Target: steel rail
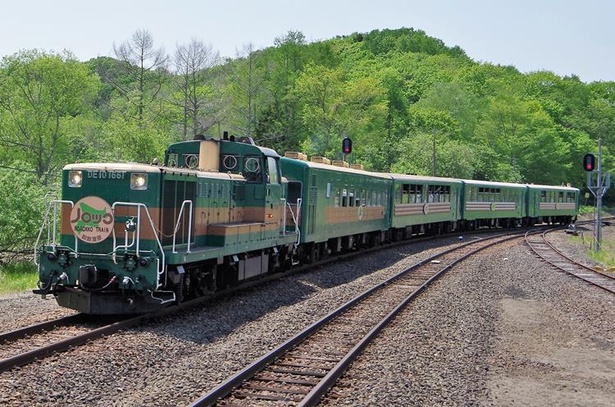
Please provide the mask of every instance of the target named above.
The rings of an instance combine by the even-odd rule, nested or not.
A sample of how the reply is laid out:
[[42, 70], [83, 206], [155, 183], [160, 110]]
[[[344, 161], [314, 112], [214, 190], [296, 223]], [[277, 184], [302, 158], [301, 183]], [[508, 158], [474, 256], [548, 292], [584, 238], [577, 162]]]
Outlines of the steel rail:
[[75, 323], [84, 318], [84, 314], [76, 314], [35, 324], [29, 326], [6, 332], [0, 334], [0, 344], [14, 341], [33, 335], [38, 334], [45, 331], [49, 331], [57, 327], [66, 326]]
[[[576, 277], [584, 281], [609, 292], [615, 294], [615, 277], [604, 273], [599, 272], [588, 266], [578, 262], [563, 253], [557, 249], [550, 243], [546, 237], [547, 231], [540, 233], [531, 233], [528, 231], [525, 237], [526, 243], [537, 256], [554, 267], [568, 274]], [[539, 235], [538, 241], [531, 239]]]
[[432, 275], [424, 281], [399, 303], [383, 318], [370, 329], [344, 356], [339, 359], [334, 367], [320, 379], [297, 405], [302, 406], [315, 405], [360, 353], [395, 316], [406, 307], [408, 303], [444, 273], [461, 261], [472, 255], [493, 245], [514, 239], [523, 237], [523, 232], [501, 234], [470, 242], [448, 249], [421, 261], [395, 275], [387, 280], [372, 287], [343, 305], [257, 360], [226, 380], [201, 398], [193, 402], [192, 406], [212, 406], [231, 394], [238, 387], [297, 346], [305, 341], [314, 334], [368, 297], [385, 287], [394, 285], [395, 281], [409, 274], [410, 272], [450, 253], [462, 250], [472, 245], [483, 244], [483, 246], [466, 253]]

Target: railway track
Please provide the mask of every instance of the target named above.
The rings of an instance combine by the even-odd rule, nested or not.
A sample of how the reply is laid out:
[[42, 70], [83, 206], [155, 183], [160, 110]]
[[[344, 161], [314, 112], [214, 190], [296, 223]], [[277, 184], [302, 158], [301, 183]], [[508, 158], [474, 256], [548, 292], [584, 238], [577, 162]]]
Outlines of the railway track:
[[556, 268], [596, 286], [615, 294], [615, 276], [597, 271], [592, 268], [578, 262], [557, 249], [549, 242], [546, 236], [551, 230], [546, 231], [538, 232], [527, 231], [525, 238], [526, 242], [533, 252], [539, 257]]
[[[98, 317], [99, 322], [93, 322], [93, 318], [83, 314], [77, 314], [39, 323], [0, 334], [0, 372], [7, 371], [15, 367], [26, 365], [34, 361], [43, 359], [51, 355], [68, 350], [107, 335], [139, 325], [146, 321], [178, 313], [184, 310], [199, 306], [214, 298], [225, 296], [252, 286], [256, 286], [278, 278], [282, 275], [286, 275], [303, 272], [311, 268], [358, 256], [359, 252], [350, 252], [339, 256], [323, 259], [316, 263], [299, 267], [280, 273], [276, 273], [248, 283], [221, 291], [208, 296], [188, 301], [159, 311], [155, 313], [139, 315], [132, 318], [121, 318]], [[362, 253], [378, 250], [378, 248], [364, 250]], [[405, 240], [392, 245], [407, 244]], [[420, 241], [428, 238], [418, 238], [413, 241]]]
[[23, 366], [51, 355], [86, 343], [92, 340], [105, 336], [141, 323], [143, 316], [132, 318], [99, 318], [95, 321], [82, 313], [48, 321], [0, 334], [0, 373], [19, 366]]
[[390, 279], [369, 289], [248, 366], [193, 403], [193, 406], [225, 405], [229, 406], [286, 405], [308, 406], [316, 404], [361, 352], [392, 319], [410, 302], [433, 282], [459, 262], [480, 251], [497, 244], [524, 236], [523, 232], [513, 232], [475, 240], [437, 254], [399, 273]]

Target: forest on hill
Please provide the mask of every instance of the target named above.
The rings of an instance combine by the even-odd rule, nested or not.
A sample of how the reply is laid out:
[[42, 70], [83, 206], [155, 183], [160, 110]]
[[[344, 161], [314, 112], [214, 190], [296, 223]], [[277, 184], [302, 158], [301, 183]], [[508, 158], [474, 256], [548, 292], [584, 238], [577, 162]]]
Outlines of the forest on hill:
[[460, 47], [450, 47], [420, 30], [404, 28], [395, 30], [377, 30], [308, 43], [301, 32], [291, 31], [276, 39], [272, 47], [256, 50], [248, 44], [235, 59], [221, 59], [213, 49], [198, 39], [178, 46], [171, 54], [158, 47], [148, 31], [140, 29], [113, 50], [115, 55], [80, 62], [68, 52], [56, 53], [27, 49], [0, 61], [0, 206], [0, 253], [17, 252], [31, 244], [41, 223], [45, 196], [57, 194], [60, 170], [66, 163], [93, 161], [151, 162], [154, 157], [161, 158], [168, 143], [202, 134], [219, 138], [223, 131], [253, 137], [256, 143], [280, 152], [294, 151], [340, 159], [342, 138], [351, 137], [354, 151], [347, 160], [364, 164], [368, 170], [502, 181], [561, 185], [565, 183], [584, 189], [586, 177], [580, 162], [587, 152], [597, 153], [598, 139], [603, 141], [603, 170], [612, 170], [615, 139], [615, 82], [584, 83], [576, 76], [562, 77], [547, 71], [522, 73], [513, 67], [473, 61]]

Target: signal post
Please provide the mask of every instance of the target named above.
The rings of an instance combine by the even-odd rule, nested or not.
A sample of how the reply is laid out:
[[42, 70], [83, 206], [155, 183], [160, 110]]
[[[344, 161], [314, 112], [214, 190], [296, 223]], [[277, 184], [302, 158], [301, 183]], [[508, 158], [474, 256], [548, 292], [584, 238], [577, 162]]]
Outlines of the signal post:
[[[598, 145], [598, 156], [597, 160], [593, 154], [589, 153], [584, 156], [583, 163], [584, 170], [587, 171], [587, 186], [596, 199], [596, 201], [594, 235], [596, 243], [595, 246], [595, 251], [599, 251], [601, 248], [602, 236], [602, 199], [607, 190], [610, 186], [610, 173], [603, 174], [602, 169], [602, 140], [599, 138]], [[594, 172], [597, 175], [594, 181]], [[596, 160], [597, 162], [597, 169], [596, 166]]]

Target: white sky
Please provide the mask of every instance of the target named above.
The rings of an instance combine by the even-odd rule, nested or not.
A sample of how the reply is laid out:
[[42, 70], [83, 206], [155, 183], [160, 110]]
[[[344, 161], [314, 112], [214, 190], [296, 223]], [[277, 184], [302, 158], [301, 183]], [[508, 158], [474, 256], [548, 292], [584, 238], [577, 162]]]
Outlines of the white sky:
[[575, 74], [585, 81], [615, 81], [615, 1], [609, 0], [329, 0], [215, 0], [108, 0], [98, 1], [76, 0], [20, 0], [3, 2], [0, 13], [0, 57], [11, 55], [23, 49], [39, 49], [58, 52], [67, 49], [82, 61], [99, 56], [113, 56], [113, 46], [128, 40], [137, 29], [146, 29], [152, 34], [155, 45], [173, 53], [177, 44], [186, 44], [193, 38], [202, 41], [224, 56], [233, 57], [247, 45], [252, 44], [256, 49], [272, 46], [276, 37], [282, 37], [290, 30], [300, 30], [309, 42], [376, 29], [411, 27], [419, 29], [451, 46], [459, 45], [474, 61], [516, 66], [522, 72], [549, 70], [561, 76]]

